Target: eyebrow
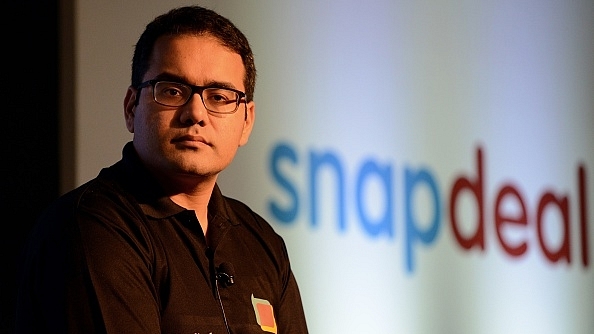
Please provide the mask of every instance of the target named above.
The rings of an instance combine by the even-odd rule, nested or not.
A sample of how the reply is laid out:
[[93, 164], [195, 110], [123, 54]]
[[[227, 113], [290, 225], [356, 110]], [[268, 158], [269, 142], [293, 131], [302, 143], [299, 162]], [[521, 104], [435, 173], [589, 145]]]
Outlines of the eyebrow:
[[[158, 80], [171, 81], [189, 85], [194, 85], [189, 83], [186, 79], [180, 76], [174, 74], [168, 73], [161, 73], [154, 77], [154, 80]], [[219, 81], [211, 80], [200, 86], [203, 87], [224, 88], [238, 90], [235, 86], [228, 82]]]

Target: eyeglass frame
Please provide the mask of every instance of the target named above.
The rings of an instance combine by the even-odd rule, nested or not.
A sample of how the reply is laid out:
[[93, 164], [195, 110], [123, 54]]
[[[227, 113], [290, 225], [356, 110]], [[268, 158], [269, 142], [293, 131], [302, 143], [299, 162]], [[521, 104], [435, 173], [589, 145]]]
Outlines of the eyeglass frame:
[[[243, 102], [246, 103], [246, 112], [247, 110], [247, 106], [246, 93], [232, 88], [212, 86], [199, 86], [177, 81], [167, 80], [152, 79], [140, 83], [136, 88], [138, 91], [135, 104], [138, 105], [140, 96], [141, 89], [150, 86], [153, 88], [152, 96], [154, 102], [164, 106], [173, 107], [181, 107], [187, 104], [192, 99], [195, 94], [199, 95], [203, 104], [207, 111], [215, 114], [224, 115], [234, 114], [239, 109], [239, 105]], [[205, 89], [222, 89], [235, 92], [238, 96], [235, 109], [229, 112], [220, 112], [209, 109], [206, 104], [202, 95]], [[157, 101], [155, 93], [155, 85], [160, 82], [172, 83], [186, 86], [191, 89], [188, 99], [182, 105], [168, 105]]]

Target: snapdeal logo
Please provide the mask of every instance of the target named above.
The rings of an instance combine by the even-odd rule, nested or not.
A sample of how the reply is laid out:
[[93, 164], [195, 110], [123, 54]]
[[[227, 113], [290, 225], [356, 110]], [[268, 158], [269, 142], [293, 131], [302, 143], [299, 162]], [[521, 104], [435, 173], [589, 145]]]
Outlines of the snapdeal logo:
[[[523, 257], [530, 248], [536, 248], [547, 262], [554, 263], [564, 262], [570, 264], [578, 256], [583, 267], [589, 267], [588, 202], [586, 167], [580, 163], [576, 170], [577, 192], [571, 194], [553, 190], [545, 190], [536, 198], [525, 199], [519, 186], [506, 182], [486, 185], [484, 176], [487, 165], [486, 155], [480, 146], [475, 149], [475, 165], [470, 167], [466, 173], [456, 176], [447, 190], [440, 189], [437, 177], [429, 168], [403, 167], [402, 173], [396, 173], [393, 164], [381, 163], [372, 159], [362, 161], [356, 175], [346, 176], [345, 167], [338, 154], [332, 151], [317, 152], [312, 150], [302, 155], [292, 144], [278, 142], [272, 149], [269, 162], [270, 174], [274, 182], [280, 188], [282, 198], [271, 198], [267, 204], [271, 215], [281, 223], [290, 224], [296, 221], [300, 212], [308, 205], [310, 215], [309, 220], [312, 227], [319, 225], [321, 179], [323, 175], [333, 177], [336, 187], [333, 192], [336, 203], [336, 225], [341, 232], [347, 229], [347, 205], [354, 205], [363, 231], [372, 238], [381, 237], [394, 238], [395, 225], [399, 223], [393, 203], [395, 196], [402, 196], [404, 204], [403, 211], [398, 217], [403, 217], [404, 251], [406, 270], [411, 273], [415, 267], [415, 253], [418, 247], [428, 246], [435, 242], [446, 220], [453, 233], [457, 245], [467, 251], [485, 251], [492, 246], [487, 244], [485, 234], [494, 231], [501, 250], [512, 257]], [[364, 188], [372, 181], [381, 184], [384, 207], [380, 214], [372, 214], [366, 205]], [[432, 208], [429, 222], [419, 222], [414, 214], [416, 206], [415, 193], [422, 190], [428, 192]], [[472, 198], [476, 219], [472, 224], [472, 231], [462, 227], [461, 219], [458, 215], [462, 196]], [[298, 169], [305, 173], [307, 180], [307, 190], [300, 194], [297, 182], [292, 176], [291, 169]], [[546, 224], [557, 224], [556, 229], [559, 233], [559, 242], [551, 242], [546, 233]], [[355, 203], [346, 203], [346, 185], [349, 181], [353, 183]], [[509, 228], [526, 232], [514, 237], [504, 231]], [[561, 219], [546, 222], [547, 213], [554, 214]], [[505, 210], [506, 205], [512, 205], [517, 210]], [[572, 216], [569, 212], [577, 212], [578, 216]], [[493, 228], [486, 229], [487, 224], [492, 224]], [[487, 202], [492, 211], [487, 212]], [[401, 189], [397, 189], [396, 184], [402, 185]], [[531, 233], [537, 238], [528, 238]], [[572, 253], [577, 248], [577, 255]], [[444, 214], [446, 208], [449, 214]]]

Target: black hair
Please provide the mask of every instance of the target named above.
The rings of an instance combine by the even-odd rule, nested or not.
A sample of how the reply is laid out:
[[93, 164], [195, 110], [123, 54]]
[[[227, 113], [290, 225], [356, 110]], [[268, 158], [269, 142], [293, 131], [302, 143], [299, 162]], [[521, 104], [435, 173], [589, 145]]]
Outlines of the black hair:
[[246, 37], [231, 21], [210, 9], [198, 6], [186, 6], [173, 9], [168, 12], [157, 17], [147, 25], [135, 46], [132, 62], [131, 86], [137, 87], [141, 84], [144, 74], [148, 71], [153, 50], [156, 40], [162, 36], [193, 35], [209, 35], [219, 40], [221, 44], [241, 56], [245, 70], [244, 84], [246, 92], [246, 98], [248, 102], [252, 100], [255, 88], [256, 70], [252, 50]]

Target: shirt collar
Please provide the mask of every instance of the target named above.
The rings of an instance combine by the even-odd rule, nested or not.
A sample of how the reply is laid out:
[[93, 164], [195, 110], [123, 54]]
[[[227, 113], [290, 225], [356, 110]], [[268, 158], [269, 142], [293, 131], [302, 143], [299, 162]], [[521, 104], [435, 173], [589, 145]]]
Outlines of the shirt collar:
[[[116, 176], [127, 192], [131, 193], [138, 202], [141, 208], [146, 215], [157, 219], [161, 219], [175, 215], [187, 210], [173, 202], [170, 198], [166, 196], [162, 188], [142, 163], [136, 152], [132, 142], [128, 142], [124, 147], [122, 153], [122, 159], [111, 168]], [[223, 196], [217, 184], [215, 184], [208, 206], [209, 217], [209, 221], [222, 223], [223, 221], [237, 222], [237, 219], [230, 219], [230, 209]]]

